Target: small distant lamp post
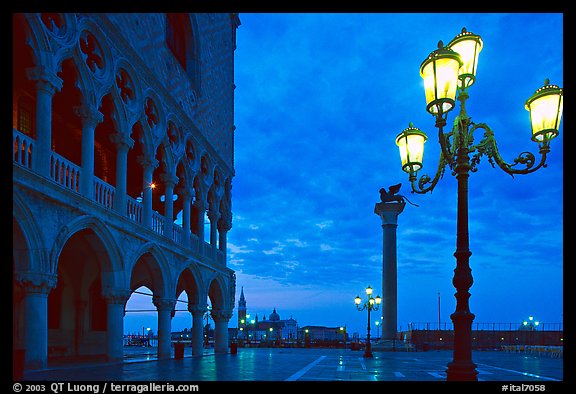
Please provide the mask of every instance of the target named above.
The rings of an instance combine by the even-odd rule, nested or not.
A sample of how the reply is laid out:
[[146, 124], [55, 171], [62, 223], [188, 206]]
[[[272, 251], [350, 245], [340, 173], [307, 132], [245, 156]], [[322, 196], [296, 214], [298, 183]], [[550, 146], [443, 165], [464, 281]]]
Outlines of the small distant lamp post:
[[344, 350], [345, 348], [346, 350], [346, 340], [347, 342], [346, 333], [346, 327], [344, 326], [340, 326], [339, 330], [343, 337]]
[[[477, 372], [471, 356], [472, 342], [471, 326], [475, 316], [469, 310], [469, 290], [473, 283], [469, 261], [470, 257], [468, 223], [468, 180], [470, 172], [475, 172], [483, 155], [493, 167], [497, 166], [510, 175], [531, 173], [546, 166], [546, 158], [550, 150], [550, 142], [558, 135], [563, 105], [563, 89], [550, 83], [548, 79], [524, 104], [529, 113], [532, 132], [531, 140], [537, 143], [541, 157], [538, 165], [534, 153], [523, 152], [510, 164], [504, 161], [499, 152], [494, 133], [486, 123], [474, 123], [467, 114], [465, 104], [469, 97], [468, 90], [475, 82], [479, 54], [484, 46], [480, 36], [463, 29], [446, 47], [440, 40], [437, 48], [421, 63], [420, 74], [424, 81], [426, 110], [434, 117], [441, 149], [438, 169], [433, 179], [423, 174], [417, 182], [417, 174], [423, 165], [424, 144], [429, 137], [411, 123], [396, 137], [396, 143], [399, 148], [402, 168], [407, 173], [413, 192], [421, 194], [431, 192], [442, 177], [447, 165], [456, 177], [458, 184], [457, 220], [456, 267], [454, 271], [453, 284], [456, 289], [456, 310], [451, 316], [454, 326], [454, 342], [453, 361], [448, 364], [447, 380], [477, 380]], [[446, 132], [447, 115], [456, 106], [456, 100], [460, 102], [460, 111], [454, 120], [452, 130]], [[475, 144], [475, 132], [479, 129], [484, 131], [482, 139]]]
[[379, 331], [380, 325], [380, 321], [376, 320], [375, 323], [375, 324], [377, 328], [377, 335], [376, 339], [377, 341], [380, 335]]
[[367, 310], [368, 312], [367, 336], [366, 345], [364, 356], [365, 358], [369, 358], [373, 357], [371, 349], [370, 328], [370, 317], [371, 311], [376, 311], [378, 310], [382, 300], [379, 295], [374, 298], [372, 296], [373, 289], [369, 286], [365, 290], [368, 297], [366, 301], [362, 304], [362, 300], [358, 295], [355, 299], [355, 304], [358, 311], [362, 311]]

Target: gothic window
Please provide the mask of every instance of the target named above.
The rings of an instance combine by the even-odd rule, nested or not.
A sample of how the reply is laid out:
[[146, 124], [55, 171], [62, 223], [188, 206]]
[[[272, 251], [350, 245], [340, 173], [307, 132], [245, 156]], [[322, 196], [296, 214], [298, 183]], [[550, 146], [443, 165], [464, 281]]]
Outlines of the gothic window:
[[34, 134], [33, 118], [34, 120], [33, 105], [32, 101], [27, 97], [21, 97], [18, 101], [18, 119], [17, 126], [19, 131], [29, 136], [34, 137], [33, 132]]
[[167, 16], [166, 41], [168, 46], [184, 69], [187, 70], [187, 51], [186, 23], [186, 14], [168, 13]]
[[198, 93], [198, 89], [200, 85], [199, 72], [198, 50], [195, 31], [192, 24], [194, 20], [193, 14], [181, 13], [166, 13], [166, 44], [177, 60], [185, 71], [192, 84], [193, 90], [191, 95], [194, 99]]

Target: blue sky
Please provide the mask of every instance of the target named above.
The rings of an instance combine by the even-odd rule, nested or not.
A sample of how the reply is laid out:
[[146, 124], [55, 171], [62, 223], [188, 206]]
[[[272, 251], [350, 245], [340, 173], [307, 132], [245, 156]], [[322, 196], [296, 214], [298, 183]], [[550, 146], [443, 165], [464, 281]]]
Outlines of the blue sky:
[[[453, 277], [456, 236], [456, 181], [448, 169], [432, 194], [411, 194], [407, 174], [402, 171], [395, 136], [412, 122], [427, 134], [422, 173], [433, 177], [438, 166], [439, 146], [433, 117], [426, 112], [420, 65], [441, 39], [446, 44], [464, 28], [481, 36], [485, 45], [480, 55], [476, 83], [471, 89], [466, 111], [475, 123], [486, 123], [494, 130], [502, 156], [510, 163], [523, 151], [538, 152], [536, 144], [530, 140], [529, 114], [523, 104], [546, 79], [563, 87], [563, 14], [453, 14], [241, 13], [235, 56], [235, 177], [233, 181], [233, 227], [228, 236], [228, 266], [237, 272], [237, 299], [243, 286], [249, 313], [263, 317], [275, 308], [282, 318], [294, 317], [300, 325], [347, 326], [349, 332], [366, 332], [366, 312], [356, 312], [353, 299], [368, 285], [382, 293], [382, 231], [380, 218], [373, 213], [381, 188], [402, 182], [401, 192], [420, 207], [408, 205], [398, 219], [398, 326], [404, 330], [409, 322], [437, 322], [439, 293], [441, 322], [448, 322], [455, 307]], [[547, 168], [513, 178], [483, 158], [476, 173], [471, 174], [469, 182], [470, 263], [475, 284], [471, 287], [470, 308], [478, 323], [519, 322], [531, 315], [543, 323], [560, 323], [563, 319], [563, 125], [557, 138], [552, 141]], [[173, 330], [190, 327], [190, 317], [179, 311], [173, 320]], [[236, 327], [236, 310], [229, 326]], [[455, 113], [449, 113], [448, 122], [451, 126]]]

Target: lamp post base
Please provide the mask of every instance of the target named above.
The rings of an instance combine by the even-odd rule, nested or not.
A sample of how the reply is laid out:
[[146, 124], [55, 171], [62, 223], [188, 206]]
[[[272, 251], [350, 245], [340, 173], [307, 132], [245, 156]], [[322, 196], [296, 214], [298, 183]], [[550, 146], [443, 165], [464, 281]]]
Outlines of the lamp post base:
[[371, 350], [367, 349], [364, 354], [364, 358], [373, 358], [373, 354], [372, 354]]

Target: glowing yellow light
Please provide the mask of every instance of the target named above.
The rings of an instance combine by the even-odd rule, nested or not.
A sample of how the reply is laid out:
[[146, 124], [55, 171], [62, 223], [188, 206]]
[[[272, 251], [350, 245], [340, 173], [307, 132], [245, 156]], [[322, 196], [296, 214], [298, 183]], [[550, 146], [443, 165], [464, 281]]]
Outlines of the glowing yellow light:
[[402, 167], [402, 170], [408, 173], [416, 172], [422, 168], [424, 149], [424, 144], [427, 139], [427, 135], [410, 123], [408, 128], [404, 129], [396, 138], [396, 143], [399, 149]]
[[563, 110], [563, 89], [555, 85], [549, 84], [549, 80], [545, 80], [545, 85], [536, 91], [531, 98], [527, 100], [525, 107], [530, 113], [530, 117], [532, 129], [532, 140], [538, 142], [545, 142], [557, 137]]

